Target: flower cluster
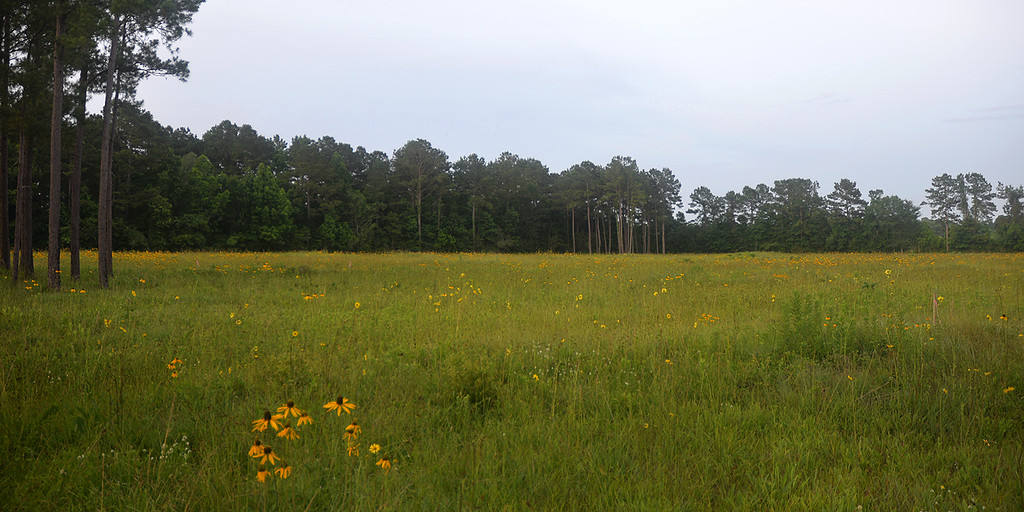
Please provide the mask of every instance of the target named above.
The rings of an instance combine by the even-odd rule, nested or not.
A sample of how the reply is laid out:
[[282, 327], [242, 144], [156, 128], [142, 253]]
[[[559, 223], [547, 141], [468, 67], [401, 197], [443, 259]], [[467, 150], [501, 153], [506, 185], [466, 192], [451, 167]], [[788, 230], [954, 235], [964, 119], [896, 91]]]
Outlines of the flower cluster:
[[[270, 434], [287, 441], [294, 441], [301, 438], [298, 427], [313, 423], [312, 418], [304, 411], [297, 407], [293, 401], [289, 400], [276, 409], [276, 414], [266, 410], [262, 417], [252, 421], [251, 432], [257, 432], [261, 434], [271, 429]], [[281, 479], [289, 478], [293, 470], [292, 466], [285, 462], [272, 448], [257, 436], [248, 452], [248, 456], [258, 462], [257, 478], [258, 482], [264, 482], [275, 473]], [[272, 472], [268, 469], [267, 464], [271, 466], [277, 466]], [[295, 426], [291, 425], [289, 418], [295, 418]]]
[[[346, 443], [346, 452], [348, 456], [357, 457], [360, 455], [360, 446], [359, 437], [362, 432], [362, 428], [354, 418], [345, 428], [342, 436]], [[330, 401], [323, 406], [327, 413], [334, 412], [340, 417], [341, 413], [351, 414], [357, 406], [353, 403], [343, 396], [339, 396], [334, 400]], [[383, 454], [376, 463], [385, 473], [389, 472], [392, 466], [392, 462], [390, 458]], [[369, 452], [374, 455], [378, 454], [381, 450], [381, 445], [374, 443], [369, 446]]]
[[[256, 432], [257, 436], [248, 450], [248, 455], [257, 465], [256, 480], [262, 483], [275, 475], [281, 479], [286, 479], [293, 473], [293, 467], [282, 459], [280, 452], [274, 450], [267, 442], [279, 438], [283, 441], [296, 441], [301, 439], [300, 428], [313, 423], [313, 418], [293, 402], [289, 400], [276, 409], [276, 414], [267, 409], [262, 416], [251, 422], [251, 432]], [[348, 456], [356, 457], [360, 455], [360, 439], [362, 428], [356, 419], [352, 419], [341, 434], [346, 444], [346, 452]], [[356, 404], [344, 396], [339, 396], [323, 405], [326, 414], [335, 413], [339, 417], [344, 413], [350, 415], [357, 408]], [[376, 463], [385, 473], [390, 472], [393, 462], [391, 458], [382, 454]], [[381, 445], [374, 443], [369, 446], [369, 453], [375, 455], [381, 452]], [[260, 439], [265, 435], [270, 439]]]

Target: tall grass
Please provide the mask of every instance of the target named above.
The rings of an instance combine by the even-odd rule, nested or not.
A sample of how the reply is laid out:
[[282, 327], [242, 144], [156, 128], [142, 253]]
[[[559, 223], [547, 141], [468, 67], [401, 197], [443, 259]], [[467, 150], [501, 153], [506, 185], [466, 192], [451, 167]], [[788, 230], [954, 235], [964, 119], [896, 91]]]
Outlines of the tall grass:
[[[124, 253], [116, 255], [112, 289], [95, 289], [95, 273], [52, 293], [31, 282], [0, 283], [0, 378], [0, 478], [8, 510], [464, 509], [565, 510], [626, 508], [644, 510], [1019, 510], [1024, 507], [1024, 307], [1024, 255], [785, 255], [761, 253], [712, 256], [612, 256], [433, 254], [350, 254]], [[251, 431], [252, 421], [290, 400], [314, 417], [294, 442]], [[258, 463], [246, 454], [257, 434], [287, 459], [293, 474], [256, 481]], [[349, 456], [343, 428], [355, 418], [362, 429], [359, 456]], [[342, 394], [358, 405], [351, 415], [328, 413], [321, 407]], [[375, 463], [385, 454], [394, 464], [388, 473]], [[95, 268], [95, 254], [85, 254], [82, 268]]]

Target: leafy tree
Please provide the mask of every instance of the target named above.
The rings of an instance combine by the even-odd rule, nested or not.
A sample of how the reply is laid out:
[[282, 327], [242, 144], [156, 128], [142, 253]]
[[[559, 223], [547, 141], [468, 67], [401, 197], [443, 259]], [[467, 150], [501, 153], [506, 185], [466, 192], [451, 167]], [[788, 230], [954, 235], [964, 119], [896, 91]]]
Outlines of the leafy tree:
[[963, 218], [975, 220], [982, 223], [987, 223], [991, 221], [996, 210], [995, 204], [992, 200], [995, 196], [990, 183], [979, 173], [969, 173], [957, 176], [959, 187], [964, 191], [960, 193], [968, 199], [962, 202], [968, 205], [963, 210]]
[[775, 181], [772, 191], [775, 199], [774, 237], [776, 241], [784, 243], [783, 247], [789, 250], [821, 250], [825, 245], [827, 226], [823, 208], [823, 200], [818, 194], [818, 183], [808, 179], [797, 178]]
[[289, 237], [295, 228], [292, 222], [292, 206], [284, 189], [278, 182], [266, 164], [260, 164], [251, 180], [250, 195], [251, 217], [245, 243], [248, 247], [261, 250], [280, 249], [286, 247]]
[[422, 224], [423, 198], [433, 196], [440, 197], [439, 185], [444, 183], [449, 166], [447, 155], [441, 150], [433, 148], [429, 142], [423, 139], [417, 139], [407, 142], [402, 148], [396, 149], [392, 163], [395, 169], [396, 178], [409, 196], [414, 208], [416, 221], [417, 247], [423, 249]]
[[1004, 250], [1020, 252], [1024, 250], [1024, 205], [1022, 201], [1024, 197], [1024, 186], [1015, 186], [999, 183], [997, 187], [999, 198], [1005, 201], [1003, 207], [1003, 214], [996, 219], [994, 228], [1000, 247]]
[[945, 249], [949, 251], [949, 239], [950, 225], [959, 222], [961, 218], [957, 209], [966, 210], [965, 201], [960, 201], [959, 186], [958, 180], [949, 174], [945, 173], [932, 179], [932, 186], [926, 190], [926, 199], [925, 204], [930, 208], [932, 217], [943, 225], [944, 229]]
[[[214, 165], [228, 174], [238, 175], [255, 170], [260, 163], [271, 165], [279, 149], [273, 141], [260, 135], [250, 125], [246, 124], [239, 126], [229, 121], [225, 120], [203, 133], [201, 144], [201, 152], [206, 155]], [[189, 139], [185, 138], [186, 143], [191, 143]], [[282, 169], [276, 169], [272, 166], [274, 172]]]
[[826, 248], [833, 250], [849, 250], [854, 249], [861, 243], [857, 238], [861, 231], [860, 227], [863, 219], [867, 203], [862, 197], [860, 191], [857, 187], [856, 182], [844, 178], [834, 184], [834, 191], [827, 196], [825, 202], [829, 217], [831, 232], [827, 240]]
[[453, 166], [453, 182], [455, 189], [466, 201], [470, 207], [471, 234], [472, 238], [470, 247], [474, 250], [479, 250], [477, 223], [477, 215], [478, 209], [489, 209], [491, 205], [489, 199], [490, 193], [493, 188], [493, 177], [488, 171], [486, 160], [474, 154], [470, 154], [459, 159]]
[[912, 249], [921, 232], [921, 225], [919, 221], [919, 209], [912, 201], [902, 199], [894, 195], [885, 196], [882, 190], [873, 190], [869, 192], [870, 202], [864, 210], [864, 228], [866, 232], [862, 239], [871, 240], [870, 244], [861, 245], [861, 249], [881, 251], [902, 251]]
[[685, 212], [696, 216], [696, 222], [701, 225], [706, 225], [718, 222], [723, 220], [726, 205], [724, 199], [715, 195], [706, 186], [700, 186], [690, 194], [690, 208]]

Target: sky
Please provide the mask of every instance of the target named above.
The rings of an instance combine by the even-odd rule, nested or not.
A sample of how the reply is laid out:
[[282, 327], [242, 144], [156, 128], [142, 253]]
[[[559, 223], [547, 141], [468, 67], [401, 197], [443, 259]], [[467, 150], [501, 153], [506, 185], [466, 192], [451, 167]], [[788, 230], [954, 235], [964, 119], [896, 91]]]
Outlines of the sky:
[[1024, 183], [1024, 0], [785, 1], [634, 1], [574, 0], [513, 1], [299, 0], [207, 0], [193, 19], [192, 37], [179, 41], [180, 56], [191, 62], [188, 82], [150, 78], [139, 88], [139, 96], [160, 123], [186, 127], [199, 136], [224, 119], [250, 125], [263, 135], [325, 137], [390, 154], [408, 140], [424, 137], [453, 161], [472, 152], [491, 160], [504, 151], [538, 159], [555, 173], [587, 159], [602, 165], [616, 155], [632, 156], [642, 169], [670, 167], [681, 181], [684, 197], [701, 184], [717, 194], [795, 176], [818, 181], [824, 196], [840, 178], [853, 179], [865, 195], [873, 188], [921, 203], [932, 177], [943, 173], [980, 172], [992, 183]]

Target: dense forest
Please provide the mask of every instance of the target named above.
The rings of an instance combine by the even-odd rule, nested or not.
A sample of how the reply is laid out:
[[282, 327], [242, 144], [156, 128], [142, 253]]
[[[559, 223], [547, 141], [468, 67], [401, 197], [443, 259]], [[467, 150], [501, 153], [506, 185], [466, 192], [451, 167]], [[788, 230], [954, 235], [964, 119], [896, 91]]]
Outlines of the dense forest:
[[[109, 250], [182, 250], [186, 249], [387, 251], [398, 250], [612, 253], [709, 252], [752, 250], [807, 251], [1024, 250], [1023, 186], [990, 182], [978, 172], [943, 173], [924, 185], [932, 219], [921, 219], [920, 205], [876, 189], [863, 194], [853, 180], [841, 179], [826, 194], [813, 179], [795, 178], [746, 186], [719, 196], [700, 184], [701, 176], [681, 176], [696, 186], [686, 198], [675, 172], [666, 168], [642, 169], [632, 157], [619, 156], [604, 164], [585, 161], [556, 173], [535, 159], [506, 152], [491, 160], [472, 154], [454, 159], [425, 139], [412, 140], [389, 154], [322, 137], [268, 138], [247, 125], [224, 121], [198, 136], [187, 129], [160, 125], [134, 95], [138, 82], [152, 75], [187, 78], [188, 65], [172, 51], [168, 59], [159, 52], [187, 34], [186, 27], [202, 1], [170, 2], [3, 2], [0, 81], [0, 165], [3, 266], [11, 269], [11, 239], [14, 235], [14, 270], [31, 271], [31, 248], [72, 248], [72, 276], [76, 276], [78, 247], [99, 247], [102, 281], [110, 270]], [[85, 106], [90, 95], [103, 95], [103, 112], [88, 113]]]

